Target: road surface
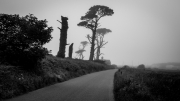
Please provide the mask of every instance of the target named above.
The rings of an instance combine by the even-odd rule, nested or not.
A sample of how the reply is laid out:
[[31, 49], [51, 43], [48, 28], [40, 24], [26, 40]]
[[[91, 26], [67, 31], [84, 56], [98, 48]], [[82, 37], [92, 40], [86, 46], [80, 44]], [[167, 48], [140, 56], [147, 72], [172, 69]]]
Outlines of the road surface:
[[15, 98], [7, 100], [8, 101], [114, 101], [113, 94], [113, 84], [114, 74], [116, 70], [117, 69], [112, 69], [114, 70], [109, 70], [93, 73], [89, 74], [76, 78], [60, 83], [55, 84], [41, 89], [36, 90]]

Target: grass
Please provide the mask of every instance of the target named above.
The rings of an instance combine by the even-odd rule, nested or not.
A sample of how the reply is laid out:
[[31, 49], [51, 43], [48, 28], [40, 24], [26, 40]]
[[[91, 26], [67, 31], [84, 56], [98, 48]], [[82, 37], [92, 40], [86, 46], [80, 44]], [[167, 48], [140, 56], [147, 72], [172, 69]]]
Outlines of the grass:
[[115, 101], [180, 101], [180, 95], [179, 97], [180, 91], [180, 71], [164, 70], [156, 70], [146, 69], [144, 70], [132, 68], [121, 68], [115, 73], [114, 78], [114, 93]]
[[31, 91], [50, 85], [61, 82], [80, 76], [90, 73], [100, 71], [109, 69], [113, 69], [113, 67], [106, 65], [89, 61], [73, 59], [63, 59], [51, 56], [48, 56], [42, 60], [41, 63], [41, 72], [38, 74], [31, 71], [31, 72], [26, 71], [21, 69], [17, 67], [11, 66], [0, 65], [0, 100], [7, 99], [24, 94]]

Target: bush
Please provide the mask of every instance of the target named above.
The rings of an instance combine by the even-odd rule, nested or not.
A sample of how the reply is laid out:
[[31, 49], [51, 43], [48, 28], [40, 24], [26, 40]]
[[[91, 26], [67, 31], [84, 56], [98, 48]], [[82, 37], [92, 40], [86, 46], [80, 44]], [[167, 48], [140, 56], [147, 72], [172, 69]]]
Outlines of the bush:
[[140, 65], [136, 68], [141, 69], [145, 69], [145, 65], [143, 64]]
[[43, 58], [44, 58], [47, 53], [48, 53], [47, 49], [42, 47], [43, 45], [51, 40], [51, 35], [49, 34], [53, 31], [52, 27], [47, 27], [47, 21], [45, 20], [38, 20], [36, 17], [31, 14], [24, 17], [19, 17], [19, 15], [12, 15], [4, 14], [0, 14], [0, 39], [0, 63], [3, 64], [8, 64], [16, 66], [20, 66], [26, 69], [28, 69], [30, 70], [34, 68], [31, 68], [37, 66], [38, 62], [39, 61]]
[[94, 62], [100, 63], [103, 64], [107, 64], [105, 62], [107, 61], [101, 60], [94, 60]]

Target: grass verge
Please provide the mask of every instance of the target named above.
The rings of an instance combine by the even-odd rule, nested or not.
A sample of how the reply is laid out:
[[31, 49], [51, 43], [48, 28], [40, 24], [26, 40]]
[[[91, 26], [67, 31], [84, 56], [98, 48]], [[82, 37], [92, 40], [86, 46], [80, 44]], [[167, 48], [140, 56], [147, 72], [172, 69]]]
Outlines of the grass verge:
[[89, 61], [72, 59], [63, 59], [51, 56], [48, 56], [42, 60], [41, 63], [41, 72], [38, 74], [31, 71], [31, 72], [24, 71], [17, 67], [11, 66], [0, 65], [0, 100], [7, 99], [20, 95], [21, 95], [34, 90], [50, 85], [60, 82], [62, 82], [76, 77], [90, 73], [100, 71], [109, 69], [113, 69], [114, 67], [102, 64]]
[[159, 71], [149, 69], [141, 70], [143, 69], [127, 68], [121, 68], [115, 73], [114, 78], [114, 95], [115, 101], [180, 101], [180, 95], [179, 97], [180, 91], [180, 71], [164, 70], [157, 70]]

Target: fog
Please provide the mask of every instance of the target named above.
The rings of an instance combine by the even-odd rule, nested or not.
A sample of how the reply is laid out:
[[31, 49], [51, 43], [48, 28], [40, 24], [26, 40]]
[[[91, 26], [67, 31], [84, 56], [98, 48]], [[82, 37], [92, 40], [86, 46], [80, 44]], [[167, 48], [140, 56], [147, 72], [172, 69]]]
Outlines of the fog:
[[[46, 44], [45, 47], [52, 51], [53, 56], [57, 54], [59, 46], [59, 42], [60, 32], [57, 27], [61, 27], [61, 24], [56, 20], [60, 20], [61, 15], [69, 18], [68, 22], [69, 24], [67, 43], [74, 43], [74, 49], [73, 57], [76, 57], [75, 51], [77, 51], [79, 47], [81, 41], [88, 41], [85, 36], [88, 34], [92, 34], [91, 30], [82, 27], [76, 26], [80, 21], [81, 16], [84, 16], [90, 7], [94, 5], [104, 5], [109, 7], [114, 10], [114, 14], [112, 16], [104, 17], [100, 19], [101, 28], [107, 28], [112, 30], [112, 32], [105, 35], [105, 40], [109, 42], [100, 50], [104, 53], [103, 58], [111, 60], [111, 64], [124, 65], [131, 65], [135, 66], [141, 64], [150, 65], [155, 63], [176, 62], [180, 62], [180, 19], [179, 21], [180, 15], [180, 0], [116, 0], [55, 0], [47, 1], [33, 0], [29, 1], [21, 0], [0, 0], [0, 13], [11, 14], [18, 14], [22, 16], [28, 15], [30, 13], [35, 15], [39, 19], [47, 19], [48, 25], [53, 27], [54, 31], [52, 33], [53, 38], [50, 43]], [[89, 59], [90, 49], [90, 45], [87, 46], [84, 53], [85, 59]], [[68, 53], [68, 49], [66, 52]]]

